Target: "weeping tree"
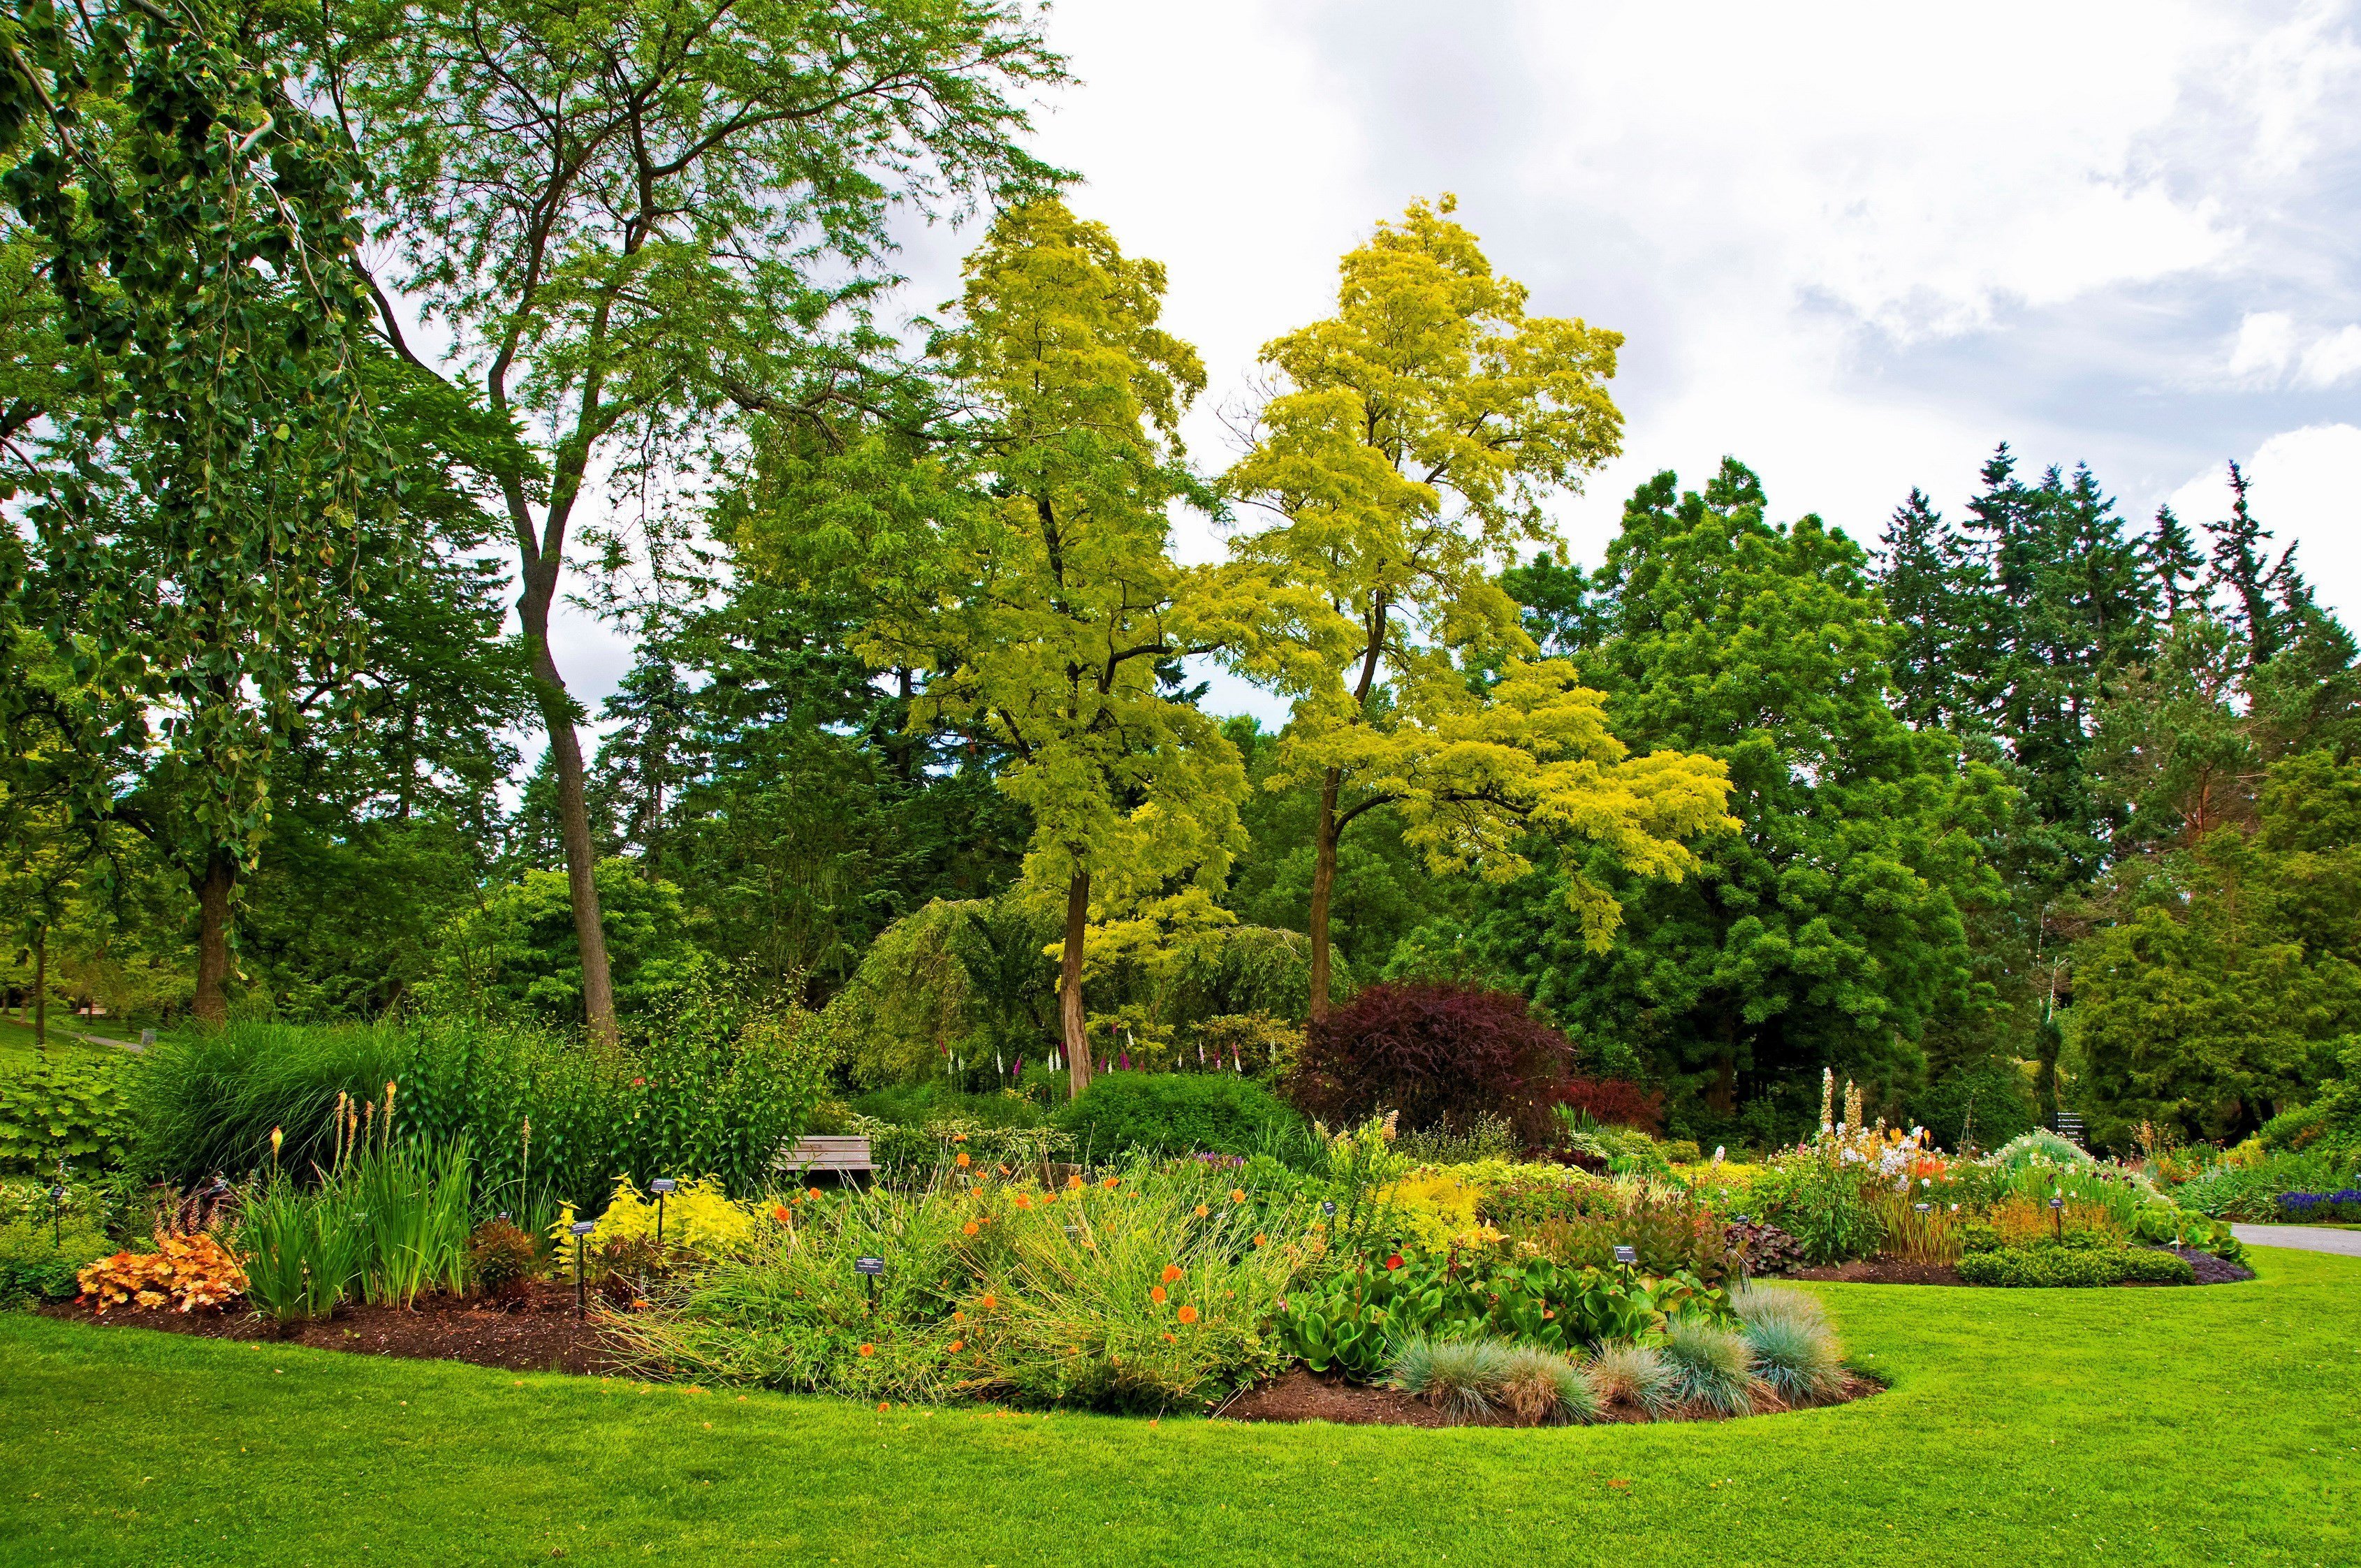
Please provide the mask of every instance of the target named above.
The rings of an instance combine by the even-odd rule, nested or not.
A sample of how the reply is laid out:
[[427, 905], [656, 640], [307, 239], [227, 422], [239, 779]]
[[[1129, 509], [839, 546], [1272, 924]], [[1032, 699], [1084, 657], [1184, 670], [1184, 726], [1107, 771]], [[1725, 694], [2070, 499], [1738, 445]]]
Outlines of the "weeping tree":
[[44, 407], [10, 406], [12, 452], [35, 454], [12, 465], [33, 538], [25, 597], [83, 693], [76, 811], [127, 822], [152, 839], [190, 880], [200, 915], [195, 1013], [225, 1017], [234, 902], [267, 837], [274, 769], [306, 706], [343, 688], [365, 658], [368, 608], [401, 581], [416, 551], [399, 517], [400, 486], [377, 426], [362, 325], [369, 302], [356, 276], [357, 165], [346, 137], [287, 94], [288, 70], [232, 16], [194, 7], [175, 11], [143, 4], [60, 10], [36, 0], [0, 40], [0, 157], [14, 157], [4, 189], [50, 304], [61, 362]]

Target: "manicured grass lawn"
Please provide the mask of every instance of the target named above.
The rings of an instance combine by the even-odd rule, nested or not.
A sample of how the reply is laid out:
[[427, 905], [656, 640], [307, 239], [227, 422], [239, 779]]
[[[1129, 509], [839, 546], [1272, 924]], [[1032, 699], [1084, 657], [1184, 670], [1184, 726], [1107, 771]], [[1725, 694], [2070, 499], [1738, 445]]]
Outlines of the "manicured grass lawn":
[[[33, 1064], [38, 1059], [35, 1031], [29, 1022], [20, 1024], [12, 1017], [0, 1017], [0, 1076]], [[48, 1049], [53, 1059], [126, 1055], [118, 1047], [93, 1045], [80, 1038], [80, 1031], [53, 1015], [49, 1021]]]
[[1846, 1408], [1715, 1425], [1513, 1431], [1257, 1427], [870, 1408], [350, 1357], [0, 1316], [0, 1563], [96, 1564], [609, 1563], [786, 1564], [1588, 1563], [2349, 1563], [2361, 1557], [2361, 1260], [2258, 1250], [2258, 1283], [2179, 1290], [2009, 1291], [1862, 1286], [1821, 1288], [1859, 1362], [1892, 1381], [1890, 1392]]

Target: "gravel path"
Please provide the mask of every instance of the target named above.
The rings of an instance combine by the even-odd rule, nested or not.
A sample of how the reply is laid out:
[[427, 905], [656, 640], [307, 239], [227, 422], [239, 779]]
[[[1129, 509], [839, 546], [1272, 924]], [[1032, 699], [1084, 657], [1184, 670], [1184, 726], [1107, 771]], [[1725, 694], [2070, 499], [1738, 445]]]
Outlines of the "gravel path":
[[2361, 1232], [2309, 1226], [2237, 1223], [2231, 1227], [2236, 1238], [2246, 1245], [2299, 1249], [2361, 1257]]

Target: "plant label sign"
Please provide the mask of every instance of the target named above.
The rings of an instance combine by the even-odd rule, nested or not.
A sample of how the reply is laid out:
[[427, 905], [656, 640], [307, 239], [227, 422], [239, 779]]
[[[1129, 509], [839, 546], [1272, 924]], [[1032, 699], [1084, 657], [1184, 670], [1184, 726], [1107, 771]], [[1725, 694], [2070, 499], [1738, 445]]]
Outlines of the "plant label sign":
[[1635, 1264], [1637, 1260], [1636, 1247], [1629, 1245], [1619, 1245], [1614, 1248], [1614, 1259], [1620, 1265]]
[[1337, 1211], [1337, 1206], [1334, 1201], [1323, 1201], [1321, 1207], [1323, 1216], [1333, 1218]]
[[856, 1257], [854, 1266], [856, 1272], [862, 1275], [873, 1277], [882, 1275], [884, 1270], [884, 1262], [881, 1257], [868, 1256]]

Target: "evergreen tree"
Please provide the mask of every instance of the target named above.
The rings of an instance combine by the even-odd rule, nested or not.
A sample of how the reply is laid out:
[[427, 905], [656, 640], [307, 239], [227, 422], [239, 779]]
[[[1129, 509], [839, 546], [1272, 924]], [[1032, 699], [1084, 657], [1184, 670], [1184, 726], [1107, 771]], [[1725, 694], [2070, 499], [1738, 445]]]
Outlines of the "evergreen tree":
[[1960, 655], [1979, 643], [1988, 629], [1973, 614], [1982, 595], [1977, 568], [1963, 542], [1920, 489], [1915, 488], [1890, 519], [1881, 543], [1878, 581], [1894, 632], [1889, 668], [1900, 714], [1916, 728], [1967, 731], [1979, 723], [1971, 673], [1976, 663]]

